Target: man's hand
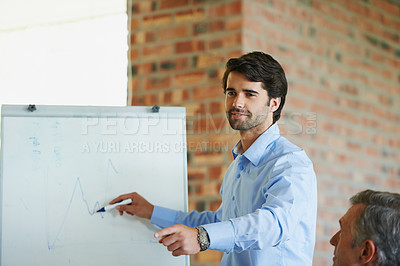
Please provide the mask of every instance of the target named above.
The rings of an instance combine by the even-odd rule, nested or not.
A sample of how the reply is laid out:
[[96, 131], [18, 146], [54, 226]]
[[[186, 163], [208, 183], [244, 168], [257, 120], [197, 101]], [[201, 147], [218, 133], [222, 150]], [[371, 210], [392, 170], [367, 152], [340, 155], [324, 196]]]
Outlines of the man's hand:
[[120, 205], [115, 208], [119, 211], [120, 215], [123, 215], [123, 212], [143, 218], [149, 219], [151, 218], [154, 207], [154, 206], [145, 199], [142, 196], [135, 192], [127, 194], [121, 195], [118, 197], [109, 202], [109, 204], [113, 204], [129, 198], [132, 199], [132, 203], [128, 205]]
[[197, 254], [200, 250], [200, 245], [197, 237], [198, 233], [197, 229], [185, 226], [186, 225], [178, 224], [170, 227], [165, 228], [155, 233], [154, 235], [156, 238], [161, 237], [160, 241], [158, 242], [162, 244], [167, 247], [168, 250], [171, 251], [173, 256], [187, 255]]

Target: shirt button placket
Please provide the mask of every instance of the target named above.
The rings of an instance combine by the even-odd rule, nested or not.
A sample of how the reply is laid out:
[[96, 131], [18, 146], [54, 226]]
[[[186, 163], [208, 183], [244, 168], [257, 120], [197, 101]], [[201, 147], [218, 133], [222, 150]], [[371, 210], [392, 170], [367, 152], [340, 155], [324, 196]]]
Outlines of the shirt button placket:
[[244, 169], [243, 164], [242, 158], [240, 158], [237, 169], [237, 178], [240, 178], [241, 173], [243, 170]]

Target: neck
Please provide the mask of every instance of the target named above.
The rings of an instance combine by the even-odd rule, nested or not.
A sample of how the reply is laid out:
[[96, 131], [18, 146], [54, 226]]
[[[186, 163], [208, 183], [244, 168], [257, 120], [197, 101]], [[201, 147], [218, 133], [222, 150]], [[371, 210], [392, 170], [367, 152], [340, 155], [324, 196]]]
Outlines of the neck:
[[254, 128], [247, 130], [240, 131], [241, 140], [241, 144], [244, 152], [253, 144], [255, 140], [273, 125], [272, 122], [271, 124], [265, 125], [260, 125]]

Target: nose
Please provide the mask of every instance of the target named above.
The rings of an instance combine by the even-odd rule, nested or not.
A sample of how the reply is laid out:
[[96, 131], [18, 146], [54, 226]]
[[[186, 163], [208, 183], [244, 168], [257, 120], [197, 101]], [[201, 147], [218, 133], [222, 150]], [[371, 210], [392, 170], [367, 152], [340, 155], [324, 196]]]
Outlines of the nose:
[[330, 239], [330, 244], [334, 246], [336, 246], [338, 242], [339, 231], [337, 232], [336, 232], [334, 236]]
[[238, 93], [235, 98], [233, 102], [233, 107], [238, 108], [243, 108], [244, 106], [244, 96], [240, 93]]

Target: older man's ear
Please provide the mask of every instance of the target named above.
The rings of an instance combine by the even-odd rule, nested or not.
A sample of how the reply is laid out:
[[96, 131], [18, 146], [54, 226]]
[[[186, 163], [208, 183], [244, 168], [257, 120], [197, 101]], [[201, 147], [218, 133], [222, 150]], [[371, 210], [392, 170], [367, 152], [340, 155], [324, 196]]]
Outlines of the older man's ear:
[[362, 243], [362, 247], [360, 256], [361, 262], [364, 264], [362, 265], [366, 265], [369, 263], [376, 261], [378, 257], [377, 255], [377, 251], [375, 245], [372, 240], [366, 240]]

